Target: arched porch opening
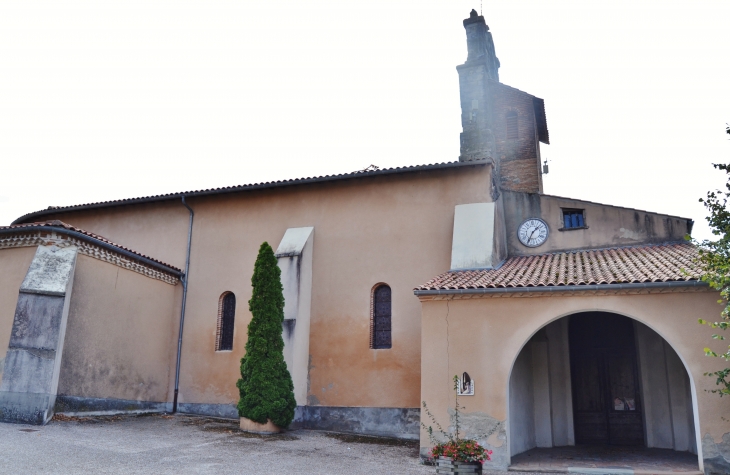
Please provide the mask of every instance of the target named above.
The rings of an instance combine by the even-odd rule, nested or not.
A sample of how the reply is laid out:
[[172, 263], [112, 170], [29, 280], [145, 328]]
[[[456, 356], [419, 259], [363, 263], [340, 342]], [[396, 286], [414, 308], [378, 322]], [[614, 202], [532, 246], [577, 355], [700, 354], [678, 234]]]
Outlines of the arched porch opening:
[[[690, 377], [680, 357], [664, 338], [647, 326], [635, 320], [615, 313], [591, 311], [572, 314], [554, 321], [537, 331], [521, 350], [515, 361], [510, 375], [508, 394], [509, 407], [508, 438], [511, 458], [529, 451], [537, 453], [541, 449], [564, 447], [605, 448], [608, 454], [613, 448], [664, 449], [686, 453], [685, 462], [697, 461], [693, 395]], [[660, 452], [644, 451], [649, 454]]]

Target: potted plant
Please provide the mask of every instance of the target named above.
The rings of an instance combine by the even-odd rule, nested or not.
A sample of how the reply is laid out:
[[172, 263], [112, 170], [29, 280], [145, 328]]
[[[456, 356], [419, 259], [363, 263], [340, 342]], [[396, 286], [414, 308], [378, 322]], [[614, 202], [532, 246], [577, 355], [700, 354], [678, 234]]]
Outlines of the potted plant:
[[487, 434], [480, 435], [473, 438], [462, 438], [460, 428], [460, 412], [463, 408], [458, 402], [458, 388], [459, 380], [458, 376], [454, 376], [455, 405], [454, 410], [454, 433], [444, 431], [428, 408], [425, 401], [421, 402], [425, 412], [430, 419], [443, 439], [440, 442], [431, 425], [427, 427], [422, 421], [421, 426], [426, 430], [433, 447], [428, 455], [431, 462], [437, 465], [436, 474], [481, 474], [484, 462], [491, 460], [492, 451], [485, 448], [474, 439], [481, 438], [486, 438], [499, 428], [500, 423]]
[[279, 432], [281, 428], [286, 428], [292, 422], [296, 405], [292, 380], [283, 356], [284, 342], [282, 336], [284, 297], [277, 260], [270, 245], [265, 241], [261, 246], [255, 265], [252, 280], [252, 296], [248, 303], [252, 318], [248, 326], [248, 337], [245, 356], [241, 360], [241, 379], [236, 383], [240, 393], [238, 405], [241, 429], [245, 431], [266, 434]]

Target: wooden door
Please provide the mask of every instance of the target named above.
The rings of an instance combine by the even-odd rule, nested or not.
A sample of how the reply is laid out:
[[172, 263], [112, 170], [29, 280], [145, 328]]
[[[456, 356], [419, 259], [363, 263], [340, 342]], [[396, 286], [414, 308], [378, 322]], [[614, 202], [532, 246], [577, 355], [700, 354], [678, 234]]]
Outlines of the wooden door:
[[633, 325], [630, 319], [618, 315], [599, 312], [591, 312], [571, 316], [569, 329], [575, 437], [576, 444], [644, 445], [644, 430], [639, 388]]

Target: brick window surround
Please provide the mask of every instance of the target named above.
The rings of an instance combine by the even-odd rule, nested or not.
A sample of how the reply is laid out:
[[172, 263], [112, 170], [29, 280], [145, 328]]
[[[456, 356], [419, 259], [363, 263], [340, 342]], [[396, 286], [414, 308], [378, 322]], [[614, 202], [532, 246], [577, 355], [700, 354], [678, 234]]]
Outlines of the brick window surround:
[[370, 334], [370, 349], [390, 349], [392, 346], [392, 334], [391, 330], [392, 310], [392, 294], [391, 289], [387, 284], [379, 283], [374, 286], [371, 291]]
[[220, 296], [219, 300], [216, 333], [216, 338], [215, 351], [231, 351], [233, 344], [233, 337], [235, 317], [235, 313], [236, 299], [234, 293], [227, 291]]

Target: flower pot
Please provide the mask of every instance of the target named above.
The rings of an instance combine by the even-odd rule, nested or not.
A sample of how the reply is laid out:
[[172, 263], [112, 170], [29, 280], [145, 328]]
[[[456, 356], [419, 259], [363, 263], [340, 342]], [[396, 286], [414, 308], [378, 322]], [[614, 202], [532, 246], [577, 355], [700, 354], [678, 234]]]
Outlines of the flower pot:
[[479, 462], [462, 462], [454, 461], [450, 458], [446, 457], [438, 457], [437, 463], [436, 474], [482, 474], [482, 464]]
[[268, 435], [278, 433], [282, 430], [281, 429], [270, 421], [272, 420], [267, 420], [267, 423], [263, 424], [253, 421], [247, 418], [241, 417], [240, 420], [240, 428], [242, 431], [264, 435]]

